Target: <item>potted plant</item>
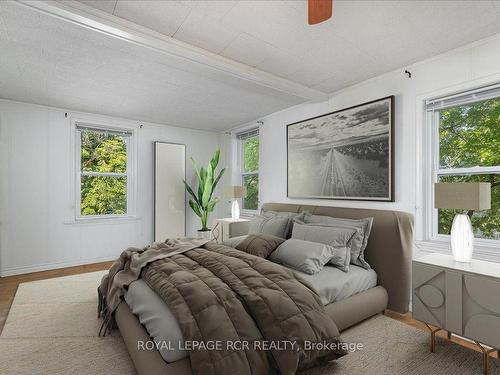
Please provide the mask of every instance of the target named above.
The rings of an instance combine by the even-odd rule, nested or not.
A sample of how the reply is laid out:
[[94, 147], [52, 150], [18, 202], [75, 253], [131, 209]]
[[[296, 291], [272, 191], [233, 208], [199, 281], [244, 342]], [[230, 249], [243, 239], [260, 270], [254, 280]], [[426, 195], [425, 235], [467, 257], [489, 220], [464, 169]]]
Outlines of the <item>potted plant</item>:
[[192, 198], [188, 201], [191, 208], [201, 221], [201, 227], [198, 231], [200, 238], [211, 238], [211, 230], [207, 226], [209, 214], [213, 211], [218, 201], [218, 198], [213, 196], [213, 194], [219, 181], [225, 172], [225, 167], [217, 174], [216, 169], [219, 162], [220, 150], [216, 150], [214, 155], [206, 168], [203, 167], [199, 168], [195, 160], [191, 157], [190, 160], [191, 160], [197, 176], [198, 183], [197, 194], [194, 193], [195, 190], [191, 188], [187, 182], [183, 180], [186, 189]]

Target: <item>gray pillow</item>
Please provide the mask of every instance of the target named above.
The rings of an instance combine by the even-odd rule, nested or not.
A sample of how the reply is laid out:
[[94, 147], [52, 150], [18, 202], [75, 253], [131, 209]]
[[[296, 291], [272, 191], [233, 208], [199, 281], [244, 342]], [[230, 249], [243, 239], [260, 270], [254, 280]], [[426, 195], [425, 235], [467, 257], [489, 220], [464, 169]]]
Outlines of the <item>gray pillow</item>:
[[361, 219], [354, 219], [336, 218], [328, 216], [325, 216], [306, 214], [303, 221], [308, 224], [322, 224], [334, 227], [355, 229], [356, 233], [351, 243], [351, 263], [362, 267], [369, 270], [371, 268], [364, 258], [364, 252], [366, 248], [374, 219], [372, 217]]
[[290, 219], [287, 217], [273, 216], [275, 217], [267, 217], [260, 215], [255, 215], [252, 219], [249, 226], [249, 234], [257, 234], [259, 233], [272, 235], [277, 237], [286, 238], [289, 222]]
[[356, 229], [352, 228], [337, 227], [333, 227], [319, 223], [307, 224], [298, 220], [295, 220], [292, 235], [292, 239], [297, 239], [329, 245], [329, 246], [340, 249], [344, 248], [349, 249], [349, 254], [342, 258], [332, 257], [331, 264], [340, 268], [345, 271], [348, 271], [348, 266], [346, 266], [344, 262], [350, 263], [351, 257], [351, 243], [356, 233]]
[[293, 224], [294, 224], [293, 220], [296, 219], [303, 220], [305, 215], [305, 213], [284, 212], [272, 211], [267, 211], [261, 210], [261, 216], [268, 217], [268, 218], [273, 217], [287, 217], [289, 220], [288, 225], [286, 231], [286, 237], [284, 238], [290, 238], [292, 233]]
[[269, 259], [277, 263], [279, 263], [299, 271], [309, 274], [314, 274], [320, 272], [323, 268], [325, 264], [329, 262], [334, 257], [345, 272], [349, 264], [349, 257], [350, 252], [347, 247], [335, 247], [320, 243], [300, 240], [291, 238], [287, 240], [277, 247], [275, 251], [270, 254]]

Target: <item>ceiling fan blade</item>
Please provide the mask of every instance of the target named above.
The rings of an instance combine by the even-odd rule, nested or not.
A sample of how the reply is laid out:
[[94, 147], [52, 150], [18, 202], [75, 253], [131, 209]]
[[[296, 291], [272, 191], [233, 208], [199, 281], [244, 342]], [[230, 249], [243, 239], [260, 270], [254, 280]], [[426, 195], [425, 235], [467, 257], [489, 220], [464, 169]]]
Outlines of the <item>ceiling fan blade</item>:
[[320, 23], [329, 19], [332, 15], [333, 4], [333, 0], [308, 0], [308, 23], [311, 25]]

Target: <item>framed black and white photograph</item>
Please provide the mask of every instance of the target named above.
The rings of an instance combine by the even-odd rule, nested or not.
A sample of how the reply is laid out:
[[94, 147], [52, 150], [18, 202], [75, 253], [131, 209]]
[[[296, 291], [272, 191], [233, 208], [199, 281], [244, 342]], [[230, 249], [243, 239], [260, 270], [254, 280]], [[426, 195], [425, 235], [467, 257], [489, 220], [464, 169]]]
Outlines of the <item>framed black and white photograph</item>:
[[394, 95], [287, 125], [287, 196], [291, 198], [308, 198], [389, 201], [394, 201], [393, 143], [394, 135]]

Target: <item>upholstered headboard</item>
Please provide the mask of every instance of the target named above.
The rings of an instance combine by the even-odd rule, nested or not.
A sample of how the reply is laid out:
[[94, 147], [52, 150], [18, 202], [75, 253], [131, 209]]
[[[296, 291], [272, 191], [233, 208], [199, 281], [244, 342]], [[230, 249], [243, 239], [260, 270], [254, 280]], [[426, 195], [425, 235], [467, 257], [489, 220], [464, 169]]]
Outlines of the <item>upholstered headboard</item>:
[[333, 207], [277, 203], [265, 203], [261, 208], [266, 211], [299, 212], [310, 212], [311, 214], [353, 219], [374, 217], [373, 225], [365, 253], [365, 258], [378, 275], [378, 283], [386, 289], [389, 297], [388, 308], [401, 313], [407, 312], [409, 308], [411, 287], [411, 266], [413, 246], [413, 229], [414, 223], [412, 214], [398, 211]]

